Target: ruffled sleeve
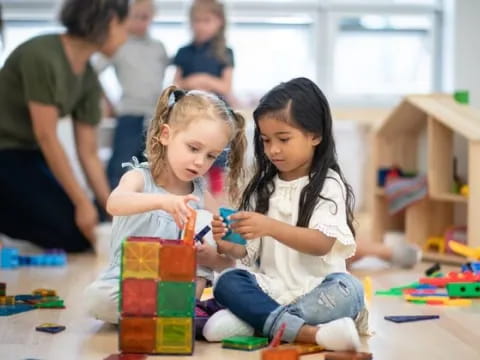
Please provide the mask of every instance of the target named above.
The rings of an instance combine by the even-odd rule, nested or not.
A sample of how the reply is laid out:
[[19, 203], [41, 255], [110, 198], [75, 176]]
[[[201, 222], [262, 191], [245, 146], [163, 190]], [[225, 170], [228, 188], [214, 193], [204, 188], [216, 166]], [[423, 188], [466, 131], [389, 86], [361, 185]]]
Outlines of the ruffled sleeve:
[[337, 173], [332, 170], [330, 170], [324, 184], [321, 192], [321, 196], [328, 200], [320, 199], [313, 213], [309, 224], [309, 228], [318, 230], [327, 236], [337, 239], [336, 240], [330, 252], [323, 257], [324, 261], [332, 263], [339, 259], [346, 259], [354, 255], [356, 247], [355, 239], [347, 223], [346, 208], [346, 189], [341, 179]]

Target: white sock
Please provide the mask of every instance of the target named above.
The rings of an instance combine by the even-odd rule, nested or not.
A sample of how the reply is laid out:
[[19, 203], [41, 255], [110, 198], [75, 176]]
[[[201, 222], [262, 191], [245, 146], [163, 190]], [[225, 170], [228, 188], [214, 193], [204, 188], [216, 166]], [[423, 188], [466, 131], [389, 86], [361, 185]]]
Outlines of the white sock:
[[393, 247], [393, 254], [392, 263], [403, 268], [410, 268], [414, 267], [418, 263], [419, 263], [421, 259], [422, 253], [420, 249], [417, 245], [413, 244], [406, 243], [402, 243]]
[[357, 351], [360, 346], [360, 341], [358, 333], [356, 329], [354, 321], [350, 318], [345, 317], [320, 325], [315, 337], [317, 344], [322, 346], [329, 350], [338, 351]]
[[241, 320], [228, 310], [224, 309], [217, 312], [210, 317], [206, 323], [203, 330], [203, 336], [210, 342], [219, 342], [226, 338], [233, 336], [252, 336], [254, 333], [254, 329], [248, 324]]

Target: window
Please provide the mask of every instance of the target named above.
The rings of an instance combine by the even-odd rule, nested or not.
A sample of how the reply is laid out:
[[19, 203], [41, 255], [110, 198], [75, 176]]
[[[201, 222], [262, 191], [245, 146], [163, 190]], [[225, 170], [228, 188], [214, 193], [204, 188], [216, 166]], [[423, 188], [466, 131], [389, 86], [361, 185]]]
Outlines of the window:
[[393, 15], [363, 14], [361, 15], [341, 15], [337, 17], [337, 34], [333, 54], [333, 93], [340, 95], [395, 95], [407, 93], [426, 93], [434, 90], [434, 47], [433, 18], [428, 15]]

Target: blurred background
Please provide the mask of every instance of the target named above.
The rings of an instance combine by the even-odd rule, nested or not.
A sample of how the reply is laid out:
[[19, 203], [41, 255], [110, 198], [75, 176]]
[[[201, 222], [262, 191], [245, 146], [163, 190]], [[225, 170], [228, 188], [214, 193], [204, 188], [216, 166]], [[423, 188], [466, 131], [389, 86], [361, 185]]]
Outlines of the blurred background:
[[[233, 49], [235, 56], [233, 79], [233, 92], [236, 99], [235, 107], [249, 113], [263, 94], [278, 83], [299, 76], [309, 77], [315, 81], [326, 94], [332, 106], [335, 120], [345, 120], [336, 122], [337, 145], [340, 159], [357, 195], [357, 208], [363, 208], [366, 189], [365, 170], [370, 151], [368, 146], [370, 129], [379, 121], [407, 94], [446, 92], [462, 89], [469, 90], [471, 106], [480, 106], [480, 47], [477, 40], [480, 15], [480, 0], [296, 0], [225, 0], [228, 25], [227, 30], [227, 45]], [[56, 19], [60, 1], [55, 0], [3, 0], [4, 35], [3, 50], [0, 54], [0, 66], [14, 48], [32, 36], [61, 30]], [[157, 10], [151, 30], [151, 36], [162, 41], [168, 54], [172, 58], [180, 47], [191, 40], [188, 18], [189, 1], [156, 0]], [[119, 100], [122, 92], [112, 68], [99, 75], [107, 95], [114, 102]], [[109, 159], [109, 137], [116, 120], [106, 117], [101, 125], [102, 158]], [[163, 86], [173, 82], [174, 66], [168, 66]], [[465, 168], [466, 156], [459, 155], [459, 171]], [[461, 153], [465, 147], [460, 140], [456, 150]], [[69, 129], [66, 123], [63, 137], [68, 138]]]

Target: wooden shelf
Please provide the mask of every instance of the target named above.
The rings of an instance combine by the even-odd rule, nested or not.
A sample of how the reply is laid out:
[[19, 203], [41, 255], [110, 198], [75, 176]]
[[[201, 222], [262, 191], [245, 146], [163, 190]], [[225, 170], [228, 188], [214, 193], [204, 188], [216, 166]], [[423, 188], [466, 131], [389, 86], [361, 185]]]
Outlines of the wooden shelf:
[[443, 193], [439, 194], [431, 194], [430, 197], [434, 200], [449, 202], [460, 203], [468, 203], [468, 198], [462, 195], [453, 193]]
[[462, 256], [451, 254], [443, 254], [432, 252], [423, 252], [422, 259], [422, 261], [435, 262], [439, 262], [443, 264], [460, 265], [462, 265], [469, 261], [466, 258]]

